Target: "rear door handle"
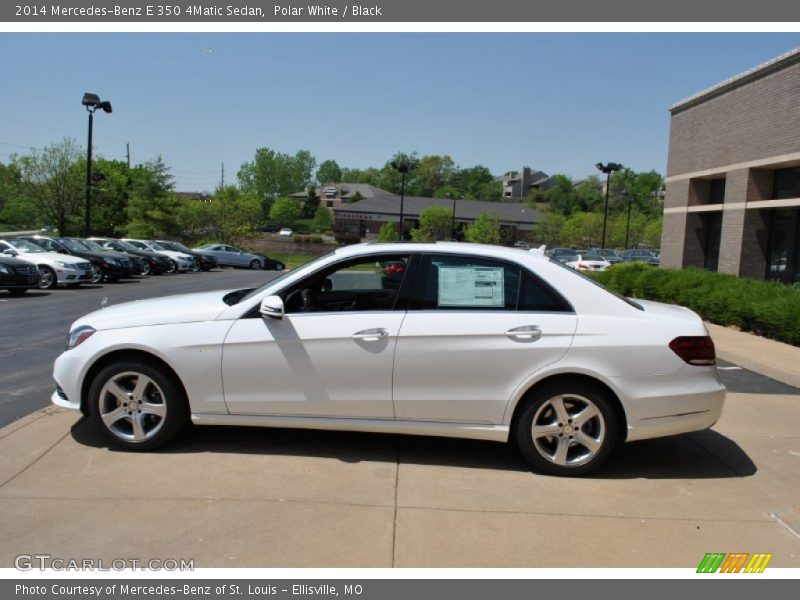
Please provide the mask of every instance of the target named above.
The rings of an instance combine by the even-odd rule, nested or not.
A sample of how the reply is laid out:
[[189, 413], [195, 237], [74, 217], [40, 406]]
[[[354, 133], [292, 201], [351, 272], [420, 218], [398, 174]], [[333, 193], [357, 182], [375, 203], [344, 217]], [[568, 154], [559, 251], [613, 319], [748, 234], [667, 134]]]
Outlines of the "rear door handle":
[[368, 329], [356, 332], [351, 336], [353, 340], [368, 341], [378, 341], [388, 336], [388, 330], [381, 328], [376, 328], [372, 329]]
[[508, 338], [516, 341], [529, 342], [538, 340], [542, 335], [542, 331], [540, 327], [533, 325], [528, 325], [511, 329], [505, 332], [505, 334]]

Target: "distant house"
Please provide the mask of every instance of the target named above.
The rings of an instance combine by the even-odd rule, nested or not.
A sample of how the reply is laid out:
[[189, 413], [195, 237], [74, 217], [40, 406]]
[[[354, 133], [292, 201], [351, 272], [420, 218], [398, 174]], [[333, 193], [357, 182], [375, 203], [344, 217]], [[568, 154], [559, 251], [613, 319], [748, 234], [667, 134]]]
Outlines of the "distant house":
[[534, 170], [529, 167], [525, 166], [521, 172], [512, 172], [497, 178], [496, 181], [500, 181], [502, 185], [504, 200], [517, 200], [527, 198], [532, 190], [546, 190], [554, 185], [553, 177], [548, 175], [542, 171]]
[[[368, 184], [354, 183], [341, 183], [319, 186], [316, 190], [316, 194], [323, 206], [334, 209], [342, 205], [356, 200], [372, 198], [379, 195], [384, 195], [389, 192]], [[308, 194], [307, 192], [297, 192], [289, 196], [296, 199], [301, 200], [306, 198]]]
[[196, 201], [209, 202], [212, 200], [212, 196], [210, 194], [199, 192], [175, 192], [176, 197], [181, 200], [191, 200]]

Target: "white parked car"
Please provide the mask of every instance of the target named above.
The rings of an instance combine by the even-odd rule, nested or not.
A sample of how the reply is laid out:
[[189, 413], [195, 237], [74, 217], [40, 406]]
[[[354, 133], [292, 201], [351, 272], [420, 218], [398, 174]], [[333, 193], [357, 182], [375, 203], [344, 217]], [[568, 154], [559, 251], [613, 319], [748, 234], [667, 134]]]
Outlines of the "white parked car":
[[293, 236], [293, 230], [290, 228], [283, 228], [278, 231], [278, 235], [281, 236]]
[[582, 271], [604, 271], [611, 267], [612, 263], [607, 260], [602, 256], [598, 254], [578, 254], [563, 263], [567, 266]]
[[127, 242], [134, 246], [139, 250], [152, 252], [169, 257], [172, 260], [173, 268], [167, 272], [184, 272], [197, 269], [197, 265], [194, 258], [190, 255], [180, 252], [168, 250], [163, 247], [156, 242], [151, 240], [142, 240], [122, 238], [122, 241]]
[[700, 318], [687, 308], [623, 298], [552, 259], [523, 250], [461, 243], [413, 244], [356, 244], [319, 258], [254, 289], [209, 292], [124, 303], [85, 315], [70, 326], [67, 350], [56, 359], [54, 404], [83, 411], [110, 441], [130, 450], [150, 450], [170, 441], [188, 421], [198, 425], [230, 425], [364, 431], [458, 437], [515, 442], [534, 468], [557, 475], [584, 475], [604, 463], [616, 443], [677, 434], [711, 427], [721, 416], [726, 391], [716, 370], [714, 346]]
[[90, 262], [84, 259], [73, 256], [47, 251], [37, 245], [25, 240], [0, 240], [0, 252], [35, 264], [41, 273], [39, 285], [40, 289], [52, 289], [58, 285], [75, 286], [90, 282], [92, 278], [92, 266]]

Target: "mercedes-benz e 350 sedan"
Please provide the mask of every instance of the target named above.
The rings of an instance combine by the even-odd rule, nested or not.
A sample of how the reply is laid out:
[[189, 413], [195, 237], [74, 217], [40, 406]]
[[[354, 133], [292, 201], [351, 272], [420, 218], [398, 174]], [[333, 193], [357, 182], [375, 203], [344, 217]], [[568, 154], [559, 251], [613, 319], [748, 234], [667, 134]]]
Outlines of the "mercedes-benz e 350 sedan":
[[687, 308], [622, 298], [555, 260], [518, 249], [457, 243], [417, 244], [360, 244], [337, 250], [254, 289], [218, 291], [126, 303], [93, 312], [77, 320], [70, 329], [67, 350], [56, 360], [54, 404], [84, 411], [109, 441], [130, 450], [150, 450], [172, 440], [185, 424], [255, 426], [347, 430], [458, 437], [515, 442], [533, 467], [557, 475], [583, 475], [601, 466], [617, 443], [699, 430], [712, 426], [721, 416], [725, 393], [716, 369], [714, 347], [701, 320]]

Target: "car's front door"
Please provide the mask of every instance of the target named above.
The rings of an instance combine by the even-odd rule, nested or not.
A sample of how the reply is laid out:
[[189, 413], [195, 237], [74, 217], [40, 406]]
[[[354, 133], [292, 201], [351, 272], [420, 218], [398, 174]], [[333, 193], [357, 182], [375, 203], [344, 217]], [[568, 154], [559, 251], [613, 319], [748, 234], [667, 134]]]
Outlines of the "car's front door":
[[392, 402], [392, 369], [396, 340], [405, 313], [400, 288], [411, 272], [411, 257], [393, 255], [353, 260], [317, 271], [281, 293], [286, 311], [283, 319], [262, 318], [258, 315], [240, 319], [232, 326], [224, 342], [222, 369], [226, 405], [232, 414], [241, 414], [388, 419], [394, 418]]
[[411, 305], [400, 331], [395, 357], [393, 396], [396, 419], [450, 422], [501, 423], [508, 401], [522, 382], [537, 370], [562, 358], [572, 342], [578, 320], [571, 308], [560, 295], [530, 272], [518, 265], [489, 259], [444, 254], [424, 256]]

